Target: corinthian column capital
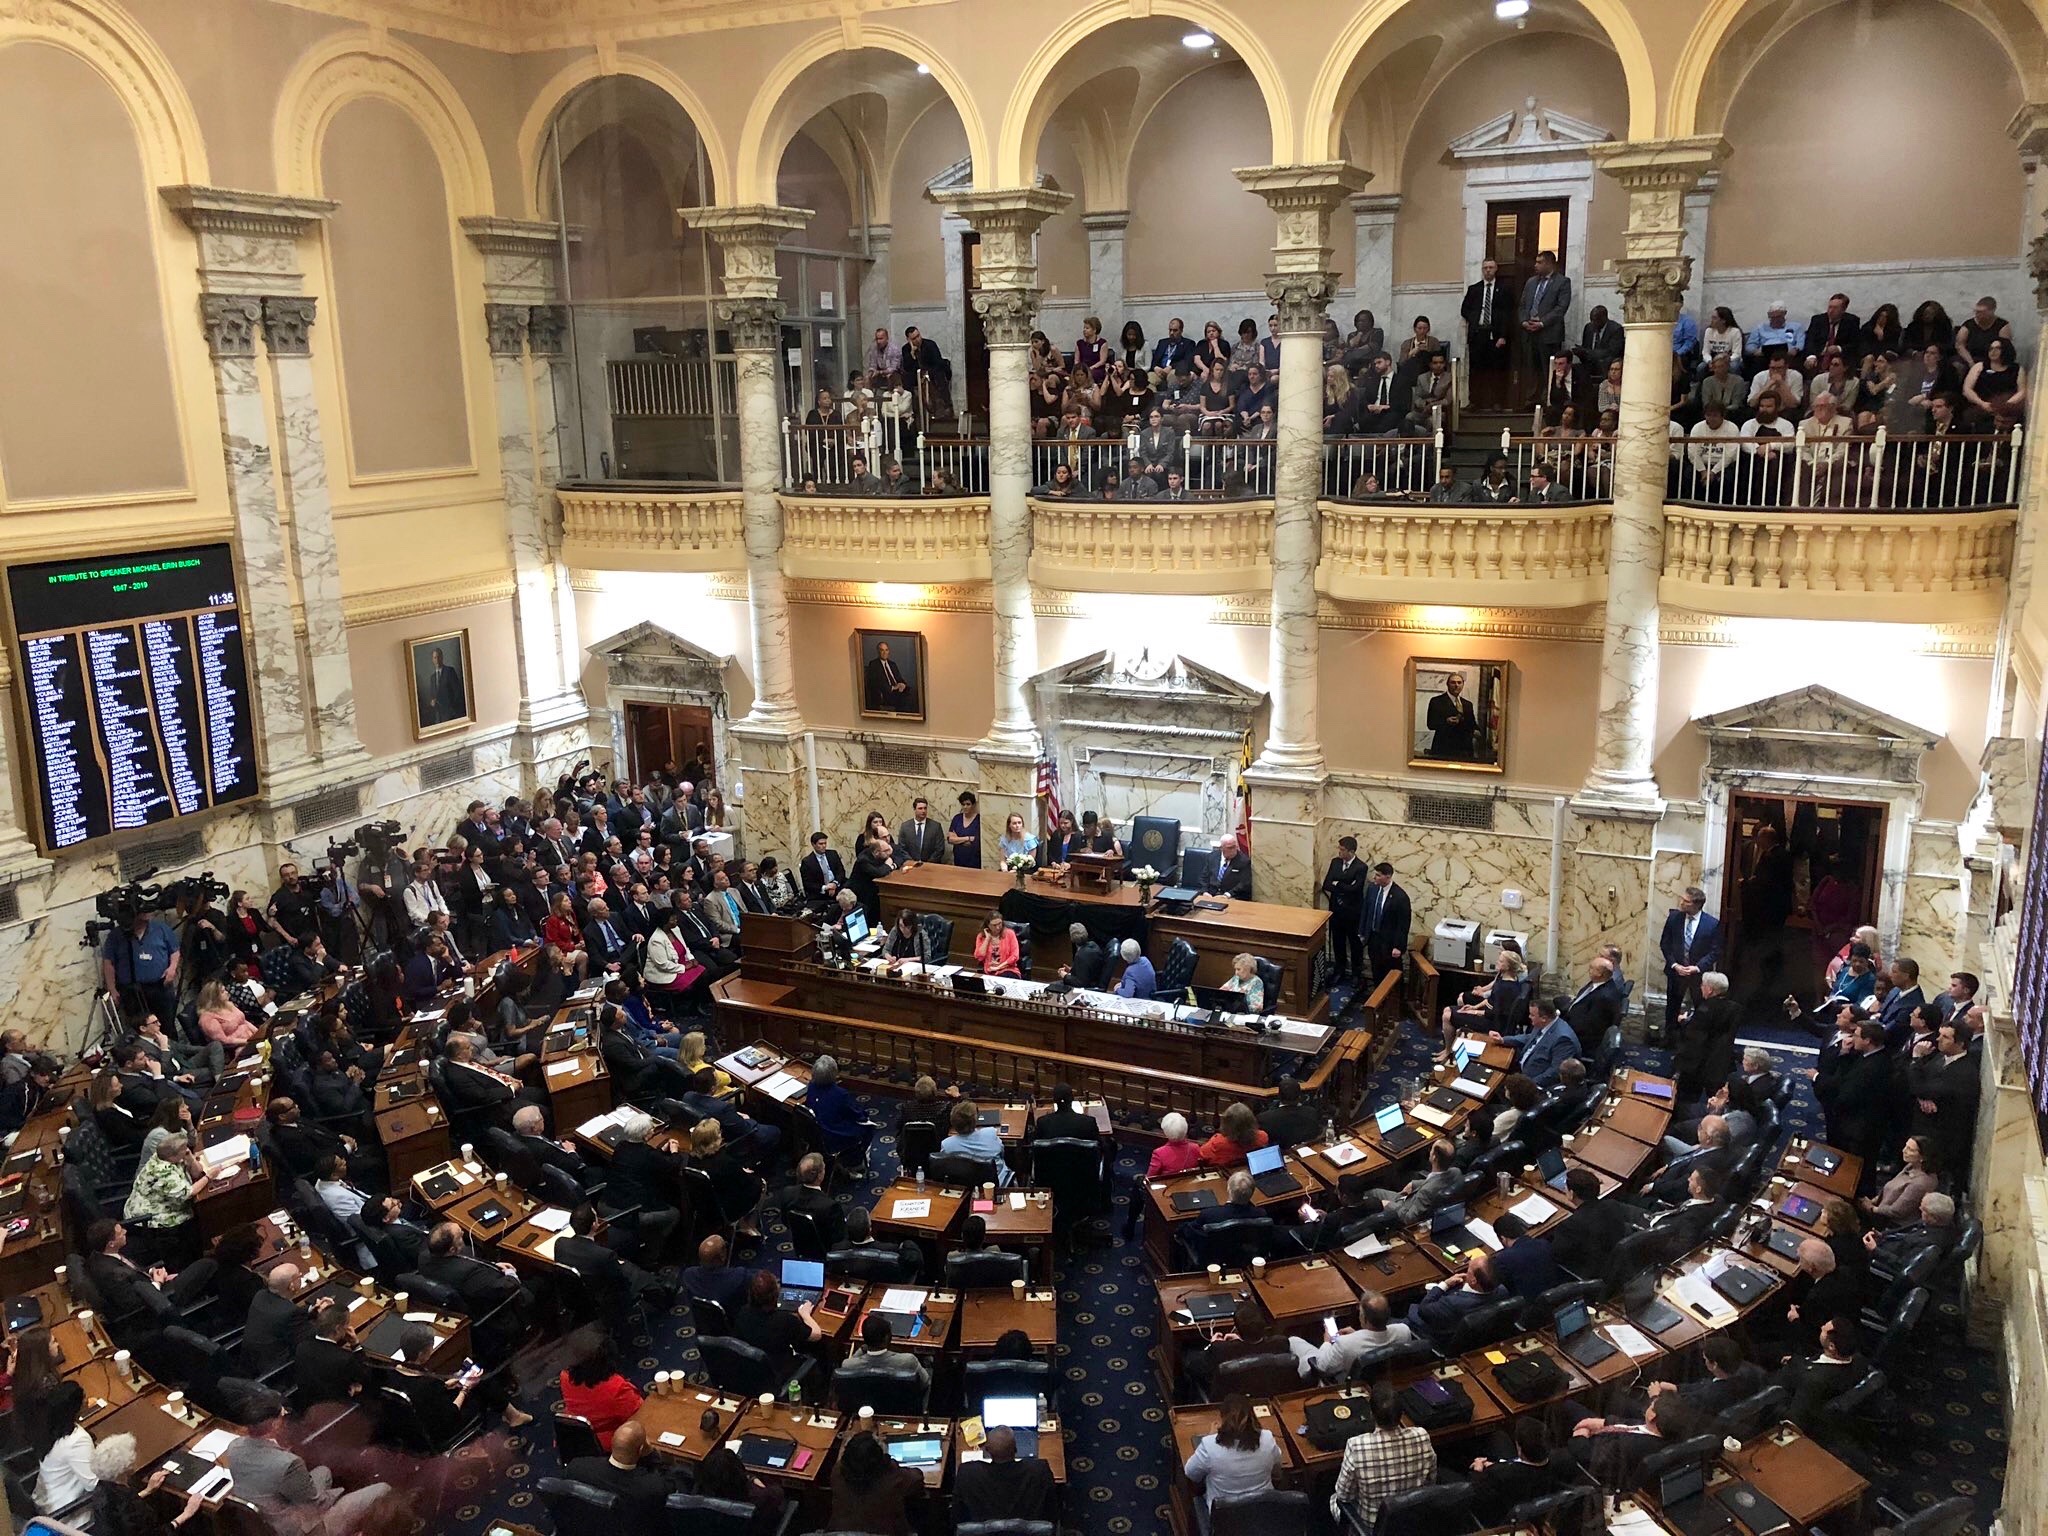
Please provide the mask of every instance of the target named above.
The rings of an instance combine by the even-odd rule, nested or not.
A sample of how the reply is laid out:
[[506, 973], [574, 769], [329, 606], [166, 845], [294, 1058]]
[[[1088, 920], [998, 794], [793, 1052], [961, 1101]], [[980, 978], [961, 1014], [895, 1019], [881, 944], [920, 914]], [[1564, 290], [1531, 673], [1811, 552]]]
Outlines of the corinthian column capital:
[[776, 351], [780, 342], [780, 324], [787, 307], [778, 297], [721, 299], [716, 306], [719, 317], [730, 325], [734, 352]]
[[1649, 260], [1681, 255], [1685, 232], [1684, 197], [1727, 158], [1730, 146], [1724, 138], [1706, 137], [1643, 142], [1620, 141], [1591, 147], [1591, 157], [1628, 192], [1628, 215], [1624, 241], [1624, 257]]
[[813, 216], [812, 210], [761, 204], [732, 207], [698, 207], [677, 210], [679, 218], [689, 226], [709, 234], [719, 245], [724, 259], [723, 292], [731, 299], [776, 299], [780, 293], [780, 281], [777, 254], [781, 241], [803, 229]]
[[1035, 237], [1042, 223], [1071, 204], [1072, 196], [1047, 186], [980, 192], [951, 192], [927, 197], [969, 225], [980, 237], [978, 268], [982, 289], [1035, 289], [1037, 275]]
[[1689, 283], [1692, 263], [1688, 256], [1647, 259], [1623, 258], [1615, 263], [1615, 277], [1622, 301], [1623, 319], [1627, 324], [1656, 323], [1668, 326], [1674, 322], [1683, 304], [1683, 295]]

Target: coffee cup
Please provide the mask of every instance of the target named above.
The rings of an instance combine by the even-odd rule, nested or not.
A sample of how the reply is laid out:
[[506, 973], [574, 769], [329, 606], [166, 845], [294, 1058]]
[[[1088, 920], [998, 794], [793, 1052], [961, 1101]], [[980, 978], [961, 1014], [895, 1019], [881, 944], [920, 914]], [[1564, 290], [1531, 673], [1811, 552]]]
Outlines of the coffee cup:
[[1210, 1263], [1207, 1267], [1207, 1275], [1211, 1284], [1220, 1284], [1222, 1269], [1219, 1263]]
[[1019, 1302], [1024, 1301], [1026, 1286], [1026, 1282], [1022, 1279], [1014, 1279], [1011, 1283], [1012, 1299]]

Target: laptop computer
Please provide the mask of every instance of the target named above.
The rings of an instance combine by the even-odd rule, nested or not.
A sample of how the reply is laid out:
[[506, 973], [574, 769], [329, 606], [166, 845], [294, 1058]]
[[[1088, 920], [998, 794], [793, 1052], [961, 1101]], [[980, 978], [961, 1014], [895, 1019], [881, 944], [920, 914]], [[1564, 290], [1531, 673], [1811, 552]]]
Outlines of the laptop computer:
[[857, 907], [847, 914], [844, 925], [844, 930], [849, 944], [859, 944], [869, 936], [869, 925], [864, 910]]
[[796, 1260], [783, 1260], [781, 1274], [782, 1288], [780, 1304], [783, 1310], [794, 1310], [805, 1302], [815, 1306], [821, 1299], [825, 1282], [823, 1262]]
[[1210, 1322], [1233, 1316], [1237, 1300], [1233, 1293], [1225, 1291], [1212, 1291], [1189, 1296], [1182, 1301], [1181, 1308], [1195, 1322]]
[[1618, 1349], [1593, 1327], [1588, 1309], [1583, 1301], [1573, 1301], [1560, 1308], [1556, 1316], [1555, 1327], [1561, 1351], [1581, 1366], [1590, 1368], [1618, 1353]]
[[960, 970], [951, 977], [952, 988], [955, 993], [976, 996], [988, 996], [989, 992], [985, 978], [979, 974]]
[[1284, 1152], [1280, 1147], [1270, 1146], [1252, 1151], [1248, 1156], [1247, 1166], [1256, 1188], [1267, 1196], [1282, 1196], [1300, 1191], [1302, 1187], [1299, 1181], [1284, 1168]]
[[1430, 1221], [1430, 1239], [1449, 1256], [1461, 1256], [1482, 1247], [1481, 1240], [1466, 1227], [1467, 1211], [1463, 1202], [1455, 1202], [1441, 1208], [1432, 1214]]
[[1793, 1193], [1787, 1195], [1777, 1208], [1777, 1213], [1796, 1223], [1810, 1225], [1819, 1218], [1822, 1209], [1819, 1203], [1806, 1197]]
[[1682, 1320], [1682, 1315], [1659, 1299], [1655, 1293], [1655, 1275], [1646, 1271], [1634, 1276], [1624, 1283], [1621, 1293], [1624, 1311], [1631, 1322], [1644, 1331], [1654, 1336], [1667, 1331]]
[[1177, 1213], [1188, 1214], [1215, 1206], [1221, 1203], [1213, 1186], [1175, 1191], [1170, 1197], [1170, 1205]]
[[1675, 1086], [1671, 1084], [1639, 1080], [1632, 1085], [1631, 1090], [1636, 1095], [1660, 1101], [1675, 1102]]
[[938, 1437], [914, 1436], [916, 1437], [885, 1440], [884, 1445], [891, 1459], [901, 1465], [917, 1468], [935, 1467], [943, 1460], [944, 1440]]
[[1038, 1449], [1038, 1408], [1036, 1397], [1015, 1397], [991, 1396], [983, 1400], [981, 1411], [984, 1429], [1009, 1428], [1015, 1435], [1019, 1457], [1035, 1457]]
[[1659, 1511], [1666, 1523], [1685, 1536], [1716, 1536], [1734, 1529], [1734, 1523], [1725, 1509], [1705, 1493], [1705, 1462], [1695, 1460], [1663, 1474], [1658, 1481], [1657, 1500]]
[[1824, 1175], [1832, 1173], [1842, 1165], [1842, 1155], [1835, 1151], [1810, 1144], [1802, 1155], [1804, 1161], [1818, 1172]]
[[1785, 1512], [1747, 1481], [1737, 1481], [1715, 1490], [1711, 1497], [1734, 1515], [1743, 1527], [1759, 1536], [1793, 1528], [1793, 1522]]
[[1775, 1281], [1744, 1265], [1729, 1264], [1711, 1278], [1710, 1283], [1715, 1290], [1738, 1306], [1748, 1306], [1772, 1287]]
[[1553, 1147], [1538, 1155], [1536, 1165], [1547, 1186], [1553, 1189], [1563, 1190], [1566, 1186], [1567, 1166], [1561, 1148]]
[[1399, 1104], [1390, 1104], [1375, 1111], [1375, 1125], [1379, 1140], [1388, 1154], [1399, 1157], [1430, 1140], [1428, 1134], [1406, 1123], [1404, 1112]]
[[1788, 1259], [1797, 1261], [1802, 1239], [1797, 1232], [1781, 1226], [1773, 1225], [1766, 1234], [1765, 1245], [1770, 1251]]

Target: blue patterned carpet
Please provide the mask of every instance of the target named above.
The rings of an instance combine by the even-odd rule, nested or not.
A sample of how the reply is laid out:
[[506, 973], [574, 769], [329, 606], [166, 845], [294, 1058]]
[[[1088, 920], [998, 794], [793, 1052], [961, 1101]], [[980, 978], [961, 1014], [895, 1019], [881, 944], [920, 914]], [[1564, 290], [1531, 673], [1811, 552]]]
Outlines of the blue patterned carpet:
[[[1063, 1419], [1068, 1431], [1069, 1486], [1064, 1525], [1092, 1536], [1147, 1536], [1167, 1529], [1170, 1436], [1149, 1353], [1155, 1342], [1156, 1301], [1138, 1242], [1122, 1240], [1124, 1204], [1142, 1163], [1134, 1150], [1118, 1158], [1118, 1209], [1111, 1244], [1067, 1260], [1059, 1276]], [[2006, 1453], [2000, 1370], [1994, 1355], [1961, 1346], [1961, 1320], [1951, 1300], [1922, 1324], [1921, 1337], [1900, 1356], [1893, 1378], [1895, 1425], [1879, 1434], [1865, 1470], [1879, 1492], [1908, 1511], [1961, 1492], [1977, 1502], [1976, 1531], [1987, 1530], [2001, 1499]], [[557, 1469], [546, 1417], [558, 1403], [554, 1374], [567, 1353], [561, 1346], [524, 1364], [525, 1406], [541, 1418], [532, 1428], [499, 1441], [496, 1464], [455, 1467], [443, 1517], [428, 1526], [475, 1536], [497, 1520], [548, 1527], [532, 1483]], [[696, 1370], [698, 1357], [686, 1310], [655, 1320], [652, 1331], [620, 1345], [629, 1372], [644, 1384], [656, 1369]], [[1427, 1070], [1428, 1043], [1411, 1027], [1374, 1082], [1375, 1100], [1393, 1097], [1393, 1079]], [[876, 1144], [870, 1186], [855, 1193], [864, 1202], [896, 1173], [893, 1139], [885, 1133]], [[794, 1251], [772, 1214], [754, 1263], [776, 1260]], [[1788, 1123], [1802, 1134], [1819, 1131], [1811, 1090], [1802, 1086]], [[1632, 1051], [1631, 1061], [1653, 1071], [1666, 1065], [1663, 1052]], [[884, 1104], [875, 1118], [891, 1123], [894, 1113]]]

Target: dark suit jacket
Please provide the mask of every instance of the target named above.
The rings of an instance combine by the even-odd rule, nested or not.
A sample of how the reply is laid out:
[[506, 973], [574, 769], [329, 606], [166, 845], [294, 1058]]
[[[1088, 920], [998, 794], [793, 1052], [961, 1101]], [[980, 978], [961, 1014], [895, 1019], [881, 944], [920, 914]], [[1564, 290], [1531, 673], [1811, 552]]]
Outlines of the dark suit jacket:
[[556, 1168], [581, 1182], [590, 1174], [590, 1168], [583, 1158], [543, 1136], [517, 1136], [517, 1141], [543, 1166]]
[[1545, 345], [1558, 346], [1563, 342], [1565, 317], [1571, 306], [1572, 282], [1561, 270], [1552, 273], [1547, 280], [1531, 275], [1520, 294], [1517, 312], [1519, 320], [1539, 320], [1542, 327], [1534, 338]]
[[1717, 1415], [1770, 1385], [1763, 1368], [1749, 1361], [1742, 1361], [1728, 1377], [1719, 1379], [1709, 1376], [1681, 1388], [1678, 1395], [1683, 1401], [1707, 1415]]
[[1702, 912], [1699, 916], [1690, 948], [1684, 942], [1685, 914], [1674, 907], [1668, 914], [1660, 940], [1660, 951], [1668, 972], [1672, 966], [1683, 964], [1697, 966], [1703, 971], [1716, 969], [1719, 958], [1721, 926], [1715, 914]]
[[1098, 1140], [1101, 1134], [1099, 1125], [1092, 1116], [1077, 1110], [1055, 1110], [1037, 1118], [1031, 1126], [1031, 1140], [1064, 1139]]
[[362, 1387], [372, 1379], [373, 1363], [361, 1348], [350, 1349], [327, 1339], [314, 1337], [303, 1340], [296, 1348], [294, 1377], [304, 1403], [349, 1402], [354, 1395], [353, 1389]]
[[146, 1072], [124, 1072], [117, 1075], [122, 1088], [117, 1101], [146, 1127], [161, 1104], [180, 1097], [178, 1087], [167, 1078], [160, 1078]]
[[820, 898], [827, 883], [844, 887], [846, 880], [846, 872], [842, 859], [836, 851], [827, 849], [823, 855], [829, 865], [830, 877], [829, 882], [818, 866], [818, 855], [814, 852], [805, 855], [800, 864], [800, 877], [806, 898]]
[[1814, 1093], [1823, 1107], [1830, 1142], [1843, 1150], [1866, 1157], [1880, 1149], [1891, 1127], [1893, 1053], [1887, 1049], [1868, 1054], [1823, 1051]]
[[490, 1108], [510, 1101], [516, 1096], [512, 1088], [486, 1071], [478, 1069], [473, 1064], [448, 1061], [445, 1066], [443, 1078], [451, 1103], [446, 1107], [452, 1111]]
[[254, 1378], [291, 1359], [311, 1320], [310, 1314], [291, 1301], [266, 1289], [258, 1291], [249, 1304], [240, 1347], [241, 1373]]
[[[1835, 327], [1835, 337], [1832, 344], [1840, 348], [1852, 372], [1860, 363], [1862, 328], [1859, 316], [1846, 311]], [[1801, 356], [1812, 356], [1819, 360], [1829, 344], [1829, 320], [1826, 312], [1812, 315], [1805, 326]]]
[[1811, 1358], [1794, 1360], [1774, 1373], [1773, 1383], [1785, 1386], [1792, 1397], [1787, 1414], [1796, 1424], [1810, 1428], [1824, 1405], [1861, 1381], [1868, 1372], [1868, 1363], [1859, 1356], [1845, 1362], [1822, 1361]]
[[1361, 934], [1369, 948], [1377, 955], [1397, 948], [1405, 952], [1409, 948], [1412, 920], [1409, 896], [1397, 883], [1391, 883], [1385, 889], [1384, 902], [1375, 921], [1375, 905], [1379, 898], [1378, 889], [1369, 885], [1364, 892], [1361, 913]]
[[608, 1294], [613, 1300], [622, 1301], [630, 1294], [631, 1283], [624, 1263], [616, 1253], [601, 1242], [565, 1231], [555, 1245], [556, 1260], [581, 1275], [595, 1291]]
[[659, 1210], [676, 1210], [680, 1190], [682, 1159], [676, 1154], [662, 1151], [644, 1142], [622, 1142], [613, 1154], [606, 1185], [606, 1201], [609, 1208], [639, 1206]]
[[945, 861], [947, 857], [944, 825], [934, 817], [928, 816], [921, 832], [914, 818], [906, 818], [899, 827], [895, 841], [896, 856], [900, 863], [914, 860], [928, 863]]
[[1619, 1200], [1600, 1199], [1581, 1206], [1549, 1233], [1553, 1257], [1561, 1265], [1583, 1278], [1595, 1278], [1604, 1275], [1613, 1250], [1623, 1237], [1638, 1229], [1639, 1219], [1631, 1208]]
[[1347, 869], [1343, 860], [1332, 858], [1319, 889], [1326, 898], [1333, 915], [1348, 916], [1355, 925], [1362, 907], [1369, 867], [1363, 859], [1352, 858]]
[[1672, 1159], [1652, 1183], [1649, 1192], [1652, 1198], [1665, 1204], [1678, 1205], [1688, 1200], [1689, 1176], [1695, 1169], [1704, 1170], [1725, 1175], [1733, 1163], [1733, 1154], [1729, 1148], [1697, 1147]]
[[322, 1127], [307, 1124], [302, 1120], [292, 1125], [271, 1125], [269, 1135], [291, 1173], [299, 1177], [311, 1178], [323, 1156], [343, 1154], [346, 1150], [336, 1134]]
[[826, 1250], [837, 1246], [844, 1240], [846, 1228], [844, 1208], [825, 1190], [799, 1186], [784, 1199], [784, 1211], [801, 1211], [813, 1217]]
[[518, 1280], [490, 1264], [455, 1252], [444, 1257], [427, 1257], [418, 1266], [417, 1273], [429, 1280], [448, 1286], [457, 1292], [472, 1317], [483, 1315], [521, 1293], [523, 1288]]
[[1467, 286], [1461, 304], [1460, 313], [1468, 328], [1468, 342], [1475, 347], [1480, 339], [1506, 334], [1511, 329], [1518, 311], [1512, 285], [1505, 280], [1496, 278], [1494, 285], [1493, 301], [1488, 326], [1481, 327], [1481, 317], [1484, 307], [1484, 281], [1476, 281]]
[[1235, 899], [1249, 901], [1253, 900], [1253, 868], [1250, 855], [1241, 849], [1229, 861], [1220, 863], [1215, 876], [1209, 887], [1212, 892]]
[[567, 1478], [618, 1494], [617, 1530], [620, 1536], [660, 1536], [667, 1528], [665, 1504], [673, 1485], [665, 1474], [646, 1461], [631, 1469], [618, 1468], [608, 1457], [588, 1456], [571, 1460], [564, 1470]]
[[962, 1523], [1003, 1520], [1051, 1520], [1054, 1511], [1055, 1485], [1048, 1463], [1032, 1456], [999, 1463], [984, 1461], [963, 1463], [956, 1473], [954, 1496], [956, 1519]]
[[1708, 1084], [1723, 1081], [1735, 1066], [1735, 1034], [1742, 1021], [1740, 1008], [1731, 997], [1703, 998], [1681, 1030], [1673, 1055], [1673, 1073], [1688, 1089], [1706, 1093]]
[[1515, 1460], [1497, 1462], [1470, 1477], [1480, 1518], [1492, 1521], [1502, 1521], [1510, 1510], [1520, 1503], [1552, 1493], [1561, 1487], [1568, 1472], [1568, 1466], [1563, 1456], [1553, 1456], [1548, 1462], [1536, 1464]]
[[1896, 990], [1886, 999], [1879, 1017], [1886, 1031], [1886, 1045], [1895, 1052], [1906, 1044], [1911, 1032], [1911, 1018], [1926, 999], [1922, 990], [1917, 984], [1910, 989]]
[[1271, 1146], [1293, 1147], [1314, 1139], [1322, 1129], [1323, 1115], [1314, 1105], [1305, 1102], [1289, 1107], [1276, 1104], [1258, 1117], [1259, 1128], [1267, 1132]]
[[1620, 984], [1611, 978], [1581, 997], [1576, 996], [1563, 1015], [1586, 1050], [1596, 1050], [1608, 1028], [1621, 1022], [1626, 997]]
[[[916, 683], [901, 661], [892, 656], [886, 666], [880, 656], [867, 661], [865, 667], [864, 708], [869, 711], [882, 711], [892, 713], [916, 713], [918, 706], [918, 692]], [[892, 688], [891, 681], [901, 687]]]
[[622, 963], [629, 950], [629, 928], [615, 916], [607, 919], [615, 942], [607, 944], [602, 926], [594, 921], [584, 924], [583, 935], [593, 971], [615, 963]]
[[1558, 1269], [1551, 1240], [1539, 1237], [1525, 1237], [1493, 1254], [1494, 1272], [1499, 1283], [1518, 1296], [1534, 1297], [1558, 1281]]
[[173, 1302], [143, 1271], [130, 1262], [110, 1254], [92, 1254], [85, 1259], [86, 1274], [100, 1295], [110, 1320], [132, 1319], [135, 1323], [152, 1326], [170, 1318], [176, 1309]]
[[1073, 986], [1099, 990], [1105, 985], [1110, 967], [1109, 954], [1102, 946], [1091, 939], [1075, 949], [1070, 959], [1068, 980]]

